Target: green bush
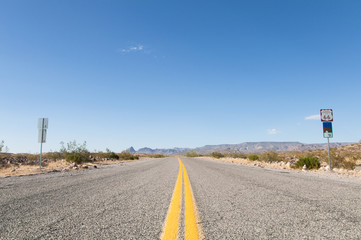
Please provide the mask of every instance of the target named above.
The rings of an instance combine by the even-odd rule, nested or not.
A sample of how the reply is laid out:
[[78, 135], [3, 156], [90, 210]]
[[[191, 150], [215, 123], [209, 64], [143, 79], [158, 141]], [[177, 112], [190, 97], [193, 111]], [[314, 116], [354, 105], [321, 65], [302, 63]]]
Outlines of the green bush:
[[113, 159], [119, 159], [119, 156], [113, 152], [108, 148], [106, 148], [106, 153], [104, 153], [104, 158]]
[[223, 158], [224, 156], [222, 153], [218, 152], [213, 152], [212, 151], [211, 156], [218, 159], [220, 158]]
[[119, 159], [119, 156], [113, 152], [109, 152], [111, 153], [108, 153], [108, 157], [106, 158], [115, 159]]
[[88, 156], [84, 155], [85, 154], [75, 153], [76, 152], [67, 154], [66, 159], [66, 161], [71, 162], [78, 164], [82, 164], [80, 163], [85, 162], [89, 161], [89, 160]]
[[279, 157], [278, 153], [277, 153], [273, 151], [268, 151], [270, 152], [266, 152], [260, 155], [260, 160], [267, 162], [275, 162], [280, 161], [280, 157]]
[[198, 157], [199, 155], [194, 151], [189, 151], [191, 152], [187, 152], [185, 156], [188, 157]]
[[320, 168], [320, 163], [318, 159], [319, 158], [313, 157], [302, 157], [304, 158], [300, 158], [295, 164], [296, 169], [297, 168], [302, 168], [305, 164], [307, 167], [307, 169], [316, 169]]
[[164, 158], [168, 156], [161, 154], [160, 154], [152, 154], [148, 156], [151, 158]]
[[87, 150], [86, 145], [86, 141], [83, 142], [83, 144], [77, 144], [75, 140], [68, 143], [67, 142], [67, 147], [64, 146], [64, 142], [59, 143], [61, 144], [61, 146], [60, 153], [64, 154], [67, 161], [69, 162], [73, 162], [77, 164], [81, 164], [80, 163], [89, 161], [90, 152]]
[[259, 160], [259, 156], [255, 154], [252, 154], [248, 156], [248, 159], [252, 161], [254, 161]]
[[139, 159], [139, 156], [136, 155], [131, 153], [128, 151], [124, 151], [119, 154], [119, 158], [123, 160], [134, 160]]

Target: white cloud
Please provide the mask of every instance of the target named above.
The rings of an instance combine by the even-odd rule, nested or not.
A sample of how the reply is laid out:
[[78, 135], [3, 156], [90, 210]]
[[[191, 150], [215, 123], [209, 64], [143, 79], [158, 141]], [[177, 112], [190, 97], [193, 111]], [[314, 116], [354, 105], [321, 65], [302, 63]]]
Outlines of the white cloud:
[[279, 132], [277, 129], [273, 128], [274, 129], [269, 129], [267, 130], [268, 134], [273, 135], [280, 133]]
[[318, 113], [317, 115], [313, 115], [305, 117], [305, 120], [320, 120], [320, 116]]
[[125, 53], [135, 52], [139, 52], [144, 50], [144, 46], [142, 45], [138, 45], [134, 46], [131, 46], [127, 48], [117, 50], [120, 52]]

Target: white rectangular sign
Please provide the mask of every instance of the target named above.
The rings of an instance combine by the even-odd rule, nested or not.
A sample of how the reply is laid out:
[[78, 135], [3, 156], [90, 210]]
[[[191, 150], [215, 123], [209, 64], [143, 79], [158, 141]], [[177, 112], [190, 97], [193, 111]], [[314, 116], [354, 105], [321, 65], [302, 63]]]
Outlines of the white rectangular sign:
[[[43, 129], [41, 128], [47, 129], [48, 127], [48, 118], [39, 118], [38, 121], [38, 129]], [[44, 126], [42, 126], [43, 122], [44, 120]]]
[[[39, 129], [38, 132], [38, 142], [41, 143], [41, 142], [44, 143], [46, 142], [47, 129]], [[43, 141], [40, 140], [42, 139]]]
[[321, 109], [320, 111], [321, 121], [324, 122], [333, 122], [333, 113], [332, 109]]

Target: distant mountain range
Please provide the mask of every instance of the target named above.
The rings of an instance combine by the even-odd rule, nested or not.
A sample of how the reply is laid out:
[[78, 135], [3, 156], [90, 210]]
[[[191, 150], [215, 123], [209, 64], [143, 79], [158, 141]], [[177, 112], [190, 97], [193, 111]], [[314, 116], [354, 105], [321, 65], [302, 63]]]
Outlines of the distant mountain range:
[[[230, 153], [260, 153], [268, 151], [286, 152], [293, 151], [304, 151], [318, 149], [322, 149], [327, 148], [327, 143], [307, 144], [302, 143], [298, 142], [243, 142], [245, 143], [235, 144], [207, 145], [202, 147], [192, 148], [181, 148], [163, 149], [141, 148], [137, 151], [132, 147], [127, 150], [134, 153], [147, 153], [154, 154], [156, 153], [170, 155], [181, 154], [185, 154], [186, 152], [193, 151], [197, 152], [199, 154], [209, 154], [213, 152]], [[330, 145], [332, 148], [350, 144], [352, 143], [331, 143]]]

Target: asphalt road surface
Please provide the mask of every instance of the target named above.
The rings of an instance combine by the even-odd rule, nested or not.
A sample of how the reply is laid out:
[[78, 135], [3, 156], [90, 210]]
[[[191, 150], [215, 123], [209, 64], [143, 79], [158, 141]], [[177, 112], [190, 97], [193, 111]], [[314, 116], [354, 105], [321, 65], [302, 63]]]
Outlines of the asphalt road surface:
[[[97, 169], [19, 177], [0, 178], [0, 239], [160, 239], [162, 234], [179, 173], [179, 163], [177, 157], [163, 159], [149, 159], [108, 166], [102, 166]], [[188, 173], [197, 211], [199, 231], [203, 233], [205, 239], [361, 239], [361, 181], [346, 180], [335, 177], [323, 177], [307, 173], [264, 169], [202, 159], [182, 158], [181, 159]], [[184, 238], [184, 203], [181, 208], [179, 240]]]

